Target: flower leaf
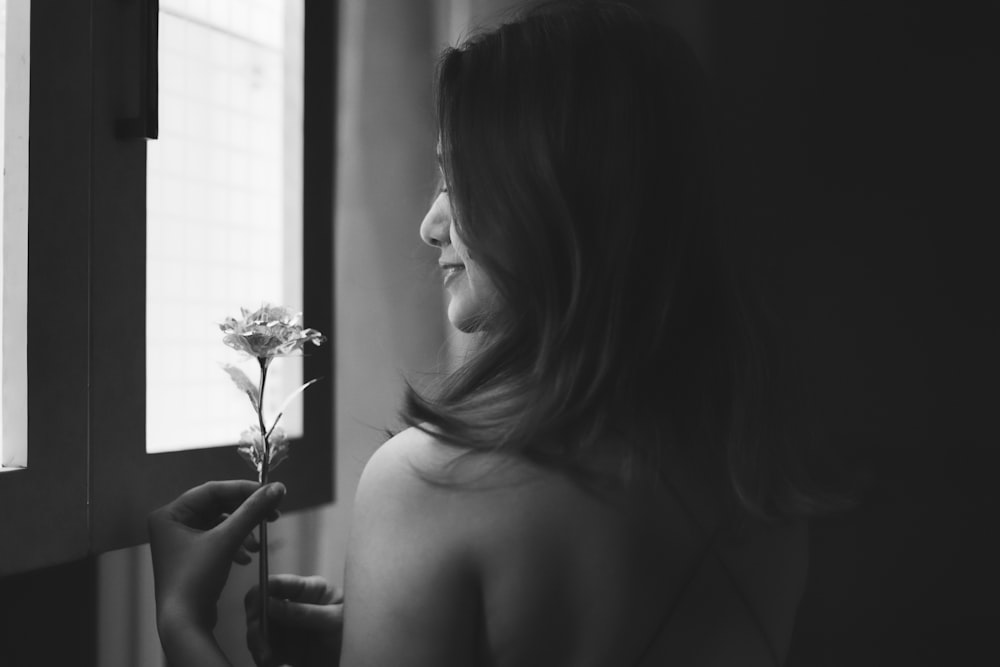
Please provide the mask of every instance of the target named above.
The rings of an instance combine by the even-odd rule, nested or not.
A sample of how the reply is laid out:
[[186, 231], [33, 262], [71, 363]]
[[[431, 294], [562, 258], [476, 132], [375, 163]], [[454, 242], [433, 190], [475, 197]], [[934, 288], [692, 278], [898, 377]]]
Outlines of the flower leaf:
[[269, 471], [273, 471], [282, 462], [287, 458], [289, 446], [286, 439], [282, 439], [271, 444], [271, 451], [269, 461]]
[[274, 430], [285, 411], [295, 398], [296, 398], [308, 387], [318, 381], [318, 378], [308, 381], [289, 394], [285, 399], [279, 408], [276, 416], [269, 431], [269, 435]]
[[260, 399], [259, 389], [250, 379], [243, 370], [231, 364], [225, 364], [222, 368], [230, 377], [238, 389], [247, 394], [255, 411], [259, 409]]

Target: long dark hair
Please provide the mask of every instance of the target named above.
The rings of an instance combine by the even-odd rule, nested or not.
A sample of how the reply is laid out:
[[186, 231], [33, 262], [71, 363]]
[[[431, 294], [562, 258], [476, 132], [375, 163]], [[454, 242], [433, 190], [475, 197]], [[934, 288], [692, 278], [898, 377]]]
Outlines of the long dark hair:
[[780, 438], [765, 346], [726, 257], [713, 206], [713, 155], [704, 77], [694, 55], [672, 31], [621, 4], [558, 2], [537, 7], [494, 30], [476, 35], [441, 56], [437, 79], [437, 108], [443, 167], [458, 233], [498, 290], [500, 306], [479, 332], [475, 352], [434, 390], [408, 389], [402, 418], [464, 449], [504, 450], [544, 465], [585, 473], [588, 454], [610, 439], [622, 443], [625, 466], [662, 466], [666, 447], [718, 473], [744, 507], [765, 517], [808, 512], [817, 496], [791, 445]]

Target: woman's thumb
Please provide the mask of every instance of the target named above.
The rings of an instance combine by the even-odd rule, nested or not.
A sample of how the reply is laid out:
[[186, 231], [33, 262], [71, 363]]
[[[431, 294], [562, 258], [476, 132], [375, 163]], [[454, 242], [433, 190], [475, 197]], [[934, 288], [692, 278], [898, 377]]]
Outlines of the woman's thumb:
[[261, 487], [245, 500], [230, 516], [224, 523], [228, 530], [232, 531], [234, 540], [241, 542], [247, 534], [251, 532], [255, 526], [265, 520], [276, 508], [285, 494], [286, 490], [283, 484], [276, 482]]

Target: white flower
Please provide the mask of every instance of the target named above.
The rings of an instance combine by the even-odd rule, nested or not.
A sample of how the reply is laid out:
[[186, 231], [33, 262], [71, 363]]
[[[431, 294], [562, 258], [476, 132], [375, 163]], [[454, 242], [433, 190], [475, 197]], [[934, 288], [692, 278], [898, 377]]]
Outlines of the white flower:
[[[259, 475], [265, 459], [263, 439], [258, 426], [253, 426], [242, 432], [237, 451]], [[268, 436], [269, 453], [268, 457], [268, 471], [274, 470], [288, 455], [288, 447], [287, 436], [284, 430], [279, 427], [274, 427]]]
[[274, 357], [290, 355], [302, 349], [305, 344], [310, 342], [319, 346], [327, 338], [317, 330], [303, 328], [300, 322], [301, 315], [284, 306], [273, 306], [265, 304], [253, 312], [241, 307], [241, 318], [228, 317], [219, 326], [225, 334], [224, 343], [232, 348], [256, 357], [266, 366]]

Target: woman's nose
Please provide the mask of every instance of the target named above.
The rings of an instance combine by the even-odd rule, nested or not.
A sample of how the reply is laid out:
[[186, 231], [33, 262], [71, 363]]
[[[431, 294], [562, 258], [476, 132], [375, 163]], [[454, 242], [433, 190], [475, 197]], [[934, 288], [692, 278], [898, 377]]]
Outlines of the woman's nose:
[[450, 242], [450, 235], [451, 213], [446, 201], [446, 194], [440, 193], [420, 224], [420, 235], [422, 240], [429, 245], [440, 248]]

